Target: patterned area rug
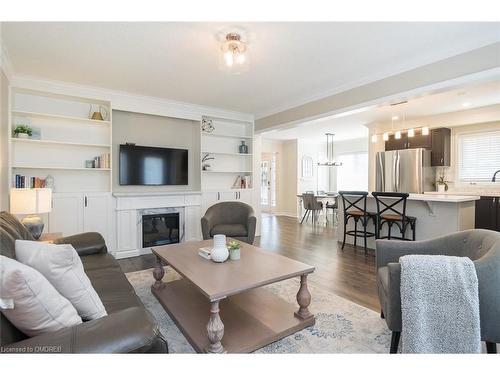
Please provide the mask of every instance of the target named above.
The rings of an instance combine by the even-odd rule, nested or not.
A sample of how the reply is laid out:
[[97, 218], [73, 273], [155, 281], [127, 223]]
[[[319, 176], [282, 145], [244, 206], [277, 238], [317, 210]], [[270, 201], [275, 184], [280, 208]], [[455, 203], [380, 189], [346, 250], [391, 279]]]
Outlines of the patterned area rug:
[[[310, 311], [315, 314], [316, 324], [258, 350], [256, 353], [388, 353], [391, 335], [385, 323], [377, 313], [333, 294], [310, 282], [309, 287], [312, 297]], [[153, 281], [152, 270], [145, 270], [126, 274], [136, 292], [147, 308], [156, 318], [160, 325], [160, 330], [169, 343], [169, 348], [172, 353], [194, 353], [194, 350], [156, 299], [151, 293], [150, 288]], [[266, 286], [269, 290], [287, 301], [296, 304], [296, 294], [299, 288], [299, 279], [297, 278]], [[179, 278], [178, 274], [166, 266], [164, 281], [168, 282]]]

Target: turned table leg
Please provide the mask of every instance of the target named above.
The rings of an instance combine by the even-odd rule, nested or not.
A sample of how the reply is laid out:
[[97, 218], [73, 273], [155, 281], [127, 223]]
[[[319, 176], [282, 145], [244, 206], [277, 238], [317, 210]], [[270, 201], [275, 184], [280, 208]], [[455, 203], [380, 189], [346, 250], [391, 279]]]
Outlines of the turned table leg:
[[298, 292], [296, 296], [299, 306], [299, 310], [293, 315], [301, 319], [306, 319], [312, 317], [312, 314], [309, 312], [308, 307], [311, 301], [311, 295], [307, 287], [307, 275], [301, 275], [300, 287]]
[[226, 352], [222, 345], [221, 341], [224, 334], [224, 325], [220, 319], [219, 310], [219, 301], [211, 302], [210, 315], [209, 321], [207, 325], [208, 338], [210, 342], [210, 344], [207, 349], [207, 353], [224, 353]]
[[160, 257], [156, 255], [156, 259], [155, 266], [153, 272], [153, 276], [155, 280], [155, 282], [152, 287], [156, 289], [160, 289], [164, 286], [164, 282], [162, 280], [164, 276], [165, 272], [163, 266], [162, 261]]

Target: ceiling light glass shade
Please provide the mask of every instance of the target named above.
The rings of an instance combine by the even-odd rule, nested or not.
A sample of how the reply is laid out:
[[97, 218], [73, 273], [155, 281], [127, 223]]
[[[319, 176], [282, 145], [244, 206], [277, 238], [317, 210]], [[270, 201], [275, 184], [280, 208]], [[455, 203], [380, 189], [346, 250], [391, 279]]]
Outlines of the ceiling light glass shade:
[[395, 134], [395, 139], [401, 139], [401, 131], [396, 131]]
[[409, 129], [407, 134], [409, 138], [410, 137], [414, 137], [415, 133], [414, 134], [414, 129]]
[[236, 33], [228, 33], [221, 45], [221, 56], [219, 64], [221, 69], [230, 73], [231, 74], [239, 74], [248, 70], [249, 63], [248, 54], [248, 47], [246, 43], [241, 40], [241, 36]]
[[422, 135], [429, 135], [429, 128], [427, 127], [423, 127], [422, 130]]
[[377, 143], [378, 139], [377, 135], [375, 134], [371, 136], [371, 142], [373, 143]]
[[383, 139], [384, 141], [388, 141], [389, 137], [389, 134], [388, 133], [384, 133], [383, 135]]
[[392, 116], [392, 120], [397, 121], [395, 120], [399, 120], [399, 117], [397, 116]]

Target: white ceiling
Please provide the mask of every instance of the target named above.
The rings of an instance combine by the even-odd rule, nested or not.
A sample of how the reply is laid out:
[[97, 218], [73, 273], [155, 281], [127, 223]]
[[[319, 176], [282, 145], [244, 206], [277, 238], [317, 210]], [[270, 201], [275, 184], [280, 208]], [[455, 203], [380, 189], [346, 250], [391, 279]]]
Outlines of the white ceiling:
[[368, 136], [368, 124], [392, 124], [392, 117], [397, 116], [399, 120], [394, 120], [394, 128], [403, 127], [403, 121], [410, 123], [417, 119], [429, 116], [460, 111], [468, 109], [484, 107], [500, 103], [500, 79], [492, 81], [477, 83], [447, 91], [415, 98], [409, 98], [407, 103], [395, 106], [385, 103], [375, 106], [362, 108], [356, 111], [343, 113], [328, 117], [303, 123], [278, 130], [262, 133], [264, 138], [280, 140], [323, 138], [326, 132], [336, 133], [335, 141], [354, 139]]
[[[500, 23], [287, 23], [246, 23], [234, 25], [227, 23], [80, 23], [3, 23], [3, 36], [15, 73], [112, 89], [255, 114], [257, 118], [270, 113], [337, 91], [489, 44], [500, 40]], [[240, 75], [229, 75], [218, 69], [219, 46], [217, 36], [233, 29], [233, 25], [244, 31], [249, 42], [251, 64], [248, 71]]]

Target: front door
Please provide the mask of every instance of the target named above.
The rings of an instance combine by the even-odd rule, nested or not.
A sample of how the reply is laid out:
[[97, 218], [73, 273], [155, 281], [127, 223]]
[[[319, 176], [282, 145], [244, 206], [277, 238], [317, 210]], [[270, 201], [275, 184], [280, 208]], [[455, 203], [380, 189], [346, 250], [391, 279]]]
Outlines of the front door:
[[261, 163], [261, 208], [263, 212], [271, 212], [276, 205], [276, 154], [263, 153]]

